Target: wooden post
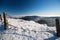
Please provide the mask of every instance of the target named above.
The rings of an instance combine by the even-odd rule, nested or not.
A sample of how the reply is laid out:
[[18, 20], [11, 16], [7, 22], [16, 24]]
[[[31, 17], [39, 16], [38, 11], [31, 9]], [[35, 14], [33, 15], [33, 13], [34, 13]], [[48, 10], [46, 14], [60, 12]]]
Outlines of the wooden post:
[[6, 12], [3, 12], [4, 24], [4, 28], [5, 30], [8, 29], [8, 23], [6, 17]]
[[0, 20], [2, 23], [2, 17], [0, 13]]
[[56, 19], [56, 25], [57, 37], [60, 37], [60, 28], [59, 23], [59, 19]]

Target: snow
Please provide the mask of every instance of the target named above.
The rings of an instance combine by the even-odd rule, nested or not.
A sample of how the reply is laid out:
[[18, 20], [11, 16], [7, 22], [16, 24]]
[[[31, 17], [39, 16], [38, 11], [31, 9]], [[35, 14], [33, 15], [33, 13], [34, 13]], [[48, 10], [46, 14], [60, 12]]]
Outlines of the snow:
[[2, 23], [0, 21], [0, 40], [60, 40], [60, 37], [59, 39], [56, 35], [56, 28], [54, 27], [49, 27], [45, 24], [40, 24], [36, 23], [33, 21], [27, 21], [20, 19], [14, 19], [8, 18], [8, 20], [9, 28], [6, 30], [4, 30], [4, 27]]

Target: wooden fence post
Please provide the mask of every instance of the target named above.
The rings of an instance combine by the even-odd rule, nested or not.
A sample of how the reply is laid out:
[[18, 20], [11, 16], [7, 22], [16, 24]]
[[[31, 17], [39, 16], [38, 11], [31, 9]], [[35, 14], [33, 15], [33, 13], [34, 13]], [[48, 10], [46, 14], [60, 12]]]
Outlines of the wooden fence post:
[[2, 17], [0, 13], [0, 20], [2, 23]]
[[60, 37], [60, 28], [59, 23], [59, 19], [55, 18], [57, 19], [54, 21], [56, 21], [56, 25], [57, 37]]
[[5, 30], [8, 29], [8, 20], [6, 18], [6, 12], [3, 12], [4, 24], [4, 28]]

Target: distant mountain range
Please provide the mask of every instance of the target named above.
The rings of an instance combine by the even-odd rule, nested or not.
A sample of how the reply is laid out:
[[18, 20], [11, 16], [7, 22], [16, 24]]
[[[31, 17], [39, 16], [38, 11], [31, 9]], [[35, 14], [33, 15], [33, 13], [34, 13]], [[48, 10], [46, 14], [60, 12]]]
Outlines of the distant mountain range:
[[60, 21], [60, 17], [45, 17], [35, 16], [27, 16], [19, 18], [25, 20], [30, 21], [31, 20], [41, 24], [47, 24], [49, 26], [55, 26], [55, 19], [58, 18]]
[[37, 16], [27, 16], [19, 18], [22, 19], [30, 21], [31, 20], [36, 21], [40, 20], [41, 17]]

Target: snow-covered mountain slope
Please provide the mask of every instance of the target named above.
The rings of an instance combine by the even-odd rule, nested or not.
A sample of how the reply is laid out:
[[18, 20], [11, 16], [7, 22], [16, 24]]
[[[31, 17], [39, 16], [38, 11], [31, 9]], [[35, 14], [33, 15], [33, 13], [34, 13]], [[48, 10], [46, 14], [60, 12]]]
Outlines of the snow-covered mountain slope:
[[58, 37], [57, 39], [56, 32], [56, 28], [54, 27], [49, 27], [45, 24], [43, 24], [45, 25], [36, 23], [33, 21], [27, 21], [20, 19], [12, 19], [8, 18], [8, 22], [9, 26], [8, 30], [4, 30], [4, 27], [2, 23], [0, 21], [0, 40], [60, 40]]

